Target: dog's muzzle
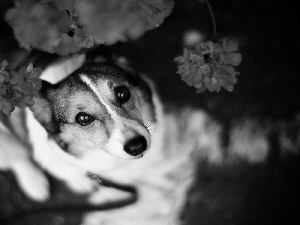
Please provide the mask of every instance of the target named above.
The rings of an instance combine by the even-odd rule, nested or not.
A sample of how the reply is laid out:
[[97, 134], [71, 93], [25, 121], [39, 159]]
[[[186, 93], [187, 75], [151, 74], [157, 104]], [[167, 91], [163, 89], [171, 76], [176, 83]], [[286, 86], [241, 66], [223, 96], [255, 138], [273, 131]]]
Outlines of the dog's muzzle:
[[137, 136], [128, 141], [124, 146], [124, 151], [130, 155], [135, 156], [137, 156], [143, 153], [147, 148], [147, 142], [145, 138], [141, 135], [140, 135], [138, 136]]

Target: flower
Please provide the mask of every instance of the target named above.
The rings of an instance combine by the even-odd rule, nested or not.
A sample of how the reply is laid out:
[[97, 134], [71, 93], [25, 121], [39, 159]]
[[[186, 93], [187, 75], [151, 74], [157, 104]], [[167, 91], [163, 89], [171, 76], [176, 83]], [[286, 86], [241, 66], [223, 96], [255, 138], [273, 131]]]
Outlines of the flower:
[[134, 0], [103, 0], [99, 1], [91, 0], [77, 0], [75, 3], [75, 9], [78, 13], [79, 17], [79, 21], [82, 26], [83, 31], [87, 34], [96, 37], [99, 41], [103, 42], [108, 45], [116, 43], [118, 41], [125, 41], [129, 38], [135, 39], [141, 36], [146, 30], [144, 24], [144, 18], [145, 16], [139, 5], [138, 1]]
[[[15, 107], [23, 108], [27, 106], [31, 107], [35, 103], [33, 99], [34, 95], [38, 94], [38, 93], [42, 86], [42, 82], [40, 78], [39, 78], [42, 72], [41, 68], [33, 68], [32, 63], [26, 69], [24, 66], [19, 69], [19, 71], [12, 71], [8, 72], [4, 70], [5, 66], [0, 69], [0, 108], [5, 114], [10, 115], [14, 111]], [[1, 62], [1, 65], [6, 63]]]
[[178, 66], [176, 72], [180, 75], [182, 80], [186, 82], [190, 86], [195, 86], [197, 94], [206, 90], [206, 89], [210, 91], [220, 91], [222, 87], [228, 91], [232, 91], [237, 81], [236, 75], [240, 74], [238, 73], [233, 66], [238, 66], [241, 62], [242, 58], [240, 54], [236, 52], [239, 47], [236, 41], [224, 38], [217, 43], [214, 43], [210, 41], [198, 43], [194, 49], [184, 49], [183, 56], [180, 56], [174, 59]]
[[65, 33], [69, 31], [69, 28], [72, 23], [72, 21], [65, 12], [60, 12], [51, 4], [45, 4], [41, 3], [37, 0], [26, 0], [22, 1], [16, 1], [15, 7], [7, 11], [5, 18], [12, 27], [16, 38], [24, 48], [28, 49], [34, 47], [46, 51], [51, 52], [56, 43], [56, 42], [59, 37], [60, 33]]

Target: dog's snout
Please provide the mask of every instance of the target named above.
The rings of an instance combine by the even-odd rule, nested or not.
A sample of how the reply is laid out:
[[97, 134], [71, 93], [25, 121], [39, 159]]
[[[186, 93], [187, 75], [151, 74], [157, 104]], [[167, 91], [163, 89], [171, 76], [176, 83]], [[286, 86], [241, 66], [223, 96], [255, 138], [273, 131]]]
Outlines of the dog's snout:
[[140, 135], [138, 136], [137, 136], [127, 142], [124, 147], [125, 153], [126, 151], [129, 155], [136, 156], [144, 152], [147, 148], [147, 143], [146, 138]]

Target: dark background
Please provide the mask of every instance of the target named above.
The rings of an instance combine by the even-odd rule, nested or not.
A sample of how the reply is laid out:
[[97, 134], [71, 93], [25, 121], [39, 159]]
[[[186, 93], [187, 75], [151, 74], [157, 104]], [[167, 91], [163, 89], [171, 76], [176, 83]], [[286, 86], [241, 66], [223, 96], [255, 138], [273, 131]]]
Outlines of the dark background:
[[[300, 213], [299, 178], [300, 165], [298, 156], [289, 157], [284, 160], [279, 159], [279, 150], [278, 136], [281, 128], [278, 124], [283, 123], [292, 130], [291, 134], [298, 138], [300, 109], [299, 89], [299, 53], [300, 49], [299, 38], [299, 8], [296, 1], [261, 0], [210, 0], [214, 12], [217, 25], [218, 37], [222, 38], [228, 36], [238, 38], [240, 45], [240, 52], [243, 57], [242, 64], [237, 68], [240, 73], [234, 92], [229, 93], [224, 90], [218, 93], [211, 93], [195, 94], [193, 88], [188, 87], [176, 73], [176, 65], [172, 60], [182, 54], [183, 45], [182, 38], [185, 32], [192, 29], [198, 30], [210, 40], [214, 39], [210, 15], [206, 5], [197, 0], [175, 0], [175, 7], [172, 13], [159, 28], [148, 32], [138, 40], [112, 46], [111, 49], [115, 54], [126, 55], [137, 70], [146, 73], [156, 81], [157, 87], [163, 101], [168, 105], [189, 106], [201, 107], [206, 110], [229, 130], [233, 122], [246, 117], [255, 119], [263, 123], [273, 124], [269, 137], [272, 148], [271, 157], [264, 165], [232, 165], [214, 166], [206, 164], [199, 166], [198, 182], [191, 191], [190, 198], [187, 202], [183, 215], [187, 225], [240, 224], [291, 224], [300, 224], [299, 213]], [[26, 209], [39, 208], [37, 204], [30, 201], [21, 193], [15, 183], [14, 177], [8, 172], [0, 172], [0, 218], [7, 217]], [[80, 214], [72, 213], [52, 213], [45, 215], [35, 215], [17, 224], [78, 224]], [[0, 22], [0, 59], [12, 59], [16, 58], [17, 42], [13, 40], [13, 33], [2, 18]], [[62, 199], [67, 202], [80, 202], [79, 196], [74, 196], [60, 183], [50, 178], [54, 185], [52, 200], [45, 205], [54, 205]], [[10, 0], [0, 0], [0, 16], [12, 5]], [[224, 131], [224, 147], [228, 139]], [[196, 194], [202, 192], [201, 198]]]

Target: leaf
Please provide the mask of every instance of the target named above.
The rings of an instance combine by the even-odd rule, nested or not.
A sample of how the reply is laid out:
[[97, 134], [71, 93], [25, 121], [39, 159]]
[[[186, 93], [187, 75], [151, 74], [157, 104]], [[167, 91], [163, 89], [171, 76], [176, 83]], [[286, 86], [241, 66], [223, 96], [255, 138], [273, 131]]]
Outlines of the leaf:
[[139, 0], [140, 5], [142, 9], [146, 14], [146, 25], [148, 30], [156, 28], [162, 24], [164, 20], [165, 17], [169, 16], [174, 6], [174, 4], [173, 0]]
[[25, 108], [27, 105], [25, 102], [20, 99], [16, 99], [18, 100], [15, 100], [15, 103], [18, 108]]
[[36, 79], [40, 80], [41, 79], [37, 79], [41, 76], [42, 72], [42, 69], [39, 67], [35, 67], [37, 68], [33, 68], [29, 73], [28, 71], [26, 75], [27, 79]]
[[241, 62], [242, 61], [242, 57], [241, 54], [237, 53], [232, 53], [224, 55], [224, 61], [226, 64], [230, 64], [234, 66], [238, 66]]
[[185, 73], [186, 69], [187, 70], [185, 65], [182, 65], [178, 67], [177, 72], [180, 76]]
[[186, 75], [181, 77], [182, 80], [187, 83], [188, 86], [193, 86], [193, 83], [192, 78], [193, 78], [191, 74], [189, 73]]
[[31, 95], [27, 96], [24, 96], [23, 100], [26, 104], [28, 107], [32, 107], [35, 103], [34, 99], [33, 101], [33, 96], [29, 96]]
[[32, 87], [33, 87], [32, 83], [28, 82], [24, 82], [20, 84], [19, 83], [18, 89], [19, 91], [25, 94], [30, 94], [31, 92]]
[[185, 63], [186, 59], [184, 57], [180, 56], [178, 58], [177, 56], [174, 60], [175, 62], [181, 64]]
[[211, 73], [211, 69], [212, 71], [211, 66], [211, 65], [207, 63], [206, 63], [200, 67], [201, 73], [202, 73], [207, 76], [209, 76]]
[[204, 85], [200, 85], [202, 86], [196, 88], [196, 93], [203, 93], [206, 89]]
[[222, 85], [224, 89], [228, 90], [226, 91], [232, 92], [234, 88], [233, 84], [226, 84]]
[[51, 2], [52, 3], [56, 6], [58, 10], [62, 11], [63, 10], [68, 10], [69, 12], [73, 12], [74, 10], [74, 6], [75, 0], [41, 0], [41, 3], [47, 3]]
[[9, 80], [10, 78], [10, 74], [6, 71], [1, 71], [0, 74], [0, 83], [3, 83]]
[[236, 71], [233, 66], [229, 65], [225, 65], [227, 64], [223, 65], [222, 64], [221, 71], [222, 69], [222, 73], [228, 73], [233, 77], [234, 77], [240, 73]]
[[238, 51], [239, 47], [239, 45], [237, 41], [230, 39], [228, 39], [224, 38], [223, 41], [222, 46], [224, 51], [229, 52]]
[[197, 73], [195, 77], [193, 79], [193, 83], [194, 87], [198, 88], [199, 87], [202, 85], [203, 81], [202, 74], [201, 73]]
[[71, 53], [75, 53], [79, 51], [80, 49], [80, 48], [73, 40], [73, 39], [66, 34], [64, 34], [59, 38], [58, 43], [55, 48], [54, 46], [53, 52], [58, 54], [61, 55], [67, 55]]
[[196, 45], [195, 49], [201, 53], [203, 55], [209, 54], [209, 49], [206, 43], [202, 42], [200, 42], [200, 43]]
[[6, 87], [4, 85], [0, 85], [0, 99], [2, 95], [3, 96], [6, 95]]
[[33, 65], [34, 64], [30, 63], [27, 68], [26, 71], [28, 73], [30, 73], [33, 69]]
[[206, 43], [208, 47], [209, 51], [209, 54], [212, 54], [214, 51], [214, 43], [210, 41], [207, 41]]
[[29, 81], [33, 84], [33, 88], [32, 89], [34, 90], [34, 94], [37, 94], [38, 92], [42, 87], [42, 80], [40, 79], [38, 79], [34, 81]]
[[215, 43], [214, 46], [213, 54], [219, 54], [223, 52], [223, 50], [220, 44], [219, 43]]
[[125, 41], [129, 39], [136, 39], [140, 37], [146, 30], [145, 23], [145, 13], [142, 11], [138, 1], [136, 0], [126, 0], [121, 1], [117, 0], [103, 0], [99, 1], [89, 0], [76, 0], [75, 5], [75, 9], [79, 15], [78, 19], [80, 24], [82, 25], [82, 29], [85, 34], [95, 37], [98, 41], [103, 42], [107, 45], [113, 44], [119, 41]]
[[217, 91], [220, 91], [221, 87], [219, 85], [210, 83], [204, 83], [204, 85], [207, 89], [208, 90], [211, 92], [215, 91], [219, 92]]
[[190, 54], [189, 50], [188, 50], [185, 48], [184, 47], [183, 54], [184, 58], [189, 59], [189, 54]]
[[15, 84], [24, 82], [25, 78], [25, 74], [23, 73], [22, 75], [21, 69], [19, 72], [15, 71], [11, 71], [10, 73], [11, 75], [10, 82], [11, 84]]
[[61, 13], [51, 4], [43, 4], [35, 0], [26, 0], [22, 1], [17, 1], [16, 6], [6, 12], [5, 18], [9, 23], [12, 27], [16, 38], [22, 46], [28, 49], [32, 46], [38, 49], [44, 50], [49, 52], [53, 47], [59, 37], [60, 33], [68, 33], [72, 21], [66, 13]]
[[8, 62], [5, 60], [1, 62], [0, 67], [0, 72], [4, 71], [6, 66], [8, 65]]
[[164, 6], [163, 10], [165, 15], [165, 17], [169, 16], [171, 13], [174, 7], [174, 1], [172, 0], [163, 0]]
[[0, 74], [0, 84], [3, 84], [5, 80], [5, 77]]
[[73, 38], [74, 42], [80, 47], [85, 48], [89, 48], [95, 45], [96, 44], [103, 44], [103, 42], [101, 42], [95, 39], [95, 37], [88, 35], [83, 32], [81, 28], [76, 28], [75, 31]]
[[194, 54], [197, 52], [191, 52], [189, 59], [193, 62], [200, 66], [203, 65], [204, 61], [204, 59], [202, 55]]
[[11, 112], [14, 111], [15, 107], [11, 101], [0, 97], [0, 110], [1, 110], [7, 115], [11, 115]]

